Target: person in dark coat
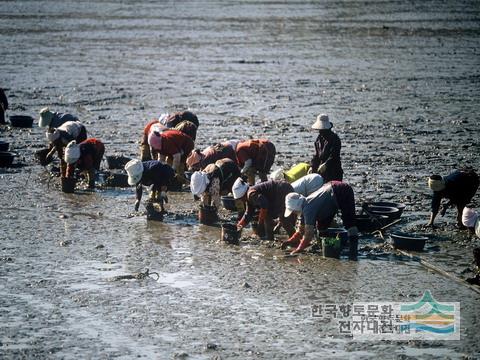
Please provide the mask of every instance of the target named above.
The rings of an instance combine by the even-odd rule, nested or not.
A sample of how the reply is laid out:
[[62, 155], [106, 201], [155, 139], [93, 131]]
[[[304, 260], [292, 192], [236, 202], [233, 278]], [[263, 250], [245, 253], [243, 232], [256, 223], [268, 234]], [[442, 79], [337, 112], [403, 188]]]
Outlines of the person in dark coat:
[[329, 120], [328, 115], [320, 114], [317, 118], [316, 122], [312, 125], [312, 129], [319, 130], [319, 134], [315, 142], [315, 149], [316, 153], [311, 162], [311, 172], [320, 174], [326, 182], [333, 180], [343, 181], [343, 170], [342, 170], [340, 154], [341, 148], [341, 142], [337, 134], [332, 131], [333, 124]]
[[448, 208], [453, 205], [455, 205], [457, 209], [457, 224], [459, 228], [464, 228], [462, 221], [462, 213], [464, 208], [471, 200], [474, 196], [479, 186], [479, 177], [473, 169], [466, 169], [462, 170], [457, 170], [442, 178], [440, 175], [433, 175], [429, 177], [428, 184], [429, 188], [433, 191], [431, 206], [430, 220], [426, 226], [434, 226], [434, 221], [437, 215], [440, 211], [441, 202], [444, 197], [450, 201], [442, 207], [441, 214], [443, 216]]
[[133, 159], [125, 165], [125, 169], [128, 175], [128, 184], [132, 186], [136, 186], [136, 194], [135, 211], [139, 211], [138, 210], [142, 196], [143, 186], [152, 186], [151, 191], [151, 198], [156, 201], [160, 201], [163, 211], [163, 203], [168, 202], [167, 191], [168, 186], [175, 176], [175, 172], [172, 167], [157, 160], [141, 161], [137, 159]]
[[8, 100], [4, 91], [1, 87], [0, 89], [0, 124], [5, 124], [5, 113], [8, 108]]
[[290, 237], [295, 231], [295, 216], [284, 216], [285, 208], [285, 199], [288, 194], [294, 191], [292, 185], [283, 180], [271, 180], [263, 182], [253, 186], [249, 186], [243, 179], [238, 178], [234, 184], [232, 189], [233, 195], [236, 200], [240, 199], [246, 203], [246, 207], [244, 215], [237, 224], [237, 228], [241, 229], [247, 225], [253, 218], [256, 210], [259, 210], [258, 219], [258, 226], [265, 228], [265, 236], [267, 240], [274, 240], [274, 219], [279, 218], [280, 223]]

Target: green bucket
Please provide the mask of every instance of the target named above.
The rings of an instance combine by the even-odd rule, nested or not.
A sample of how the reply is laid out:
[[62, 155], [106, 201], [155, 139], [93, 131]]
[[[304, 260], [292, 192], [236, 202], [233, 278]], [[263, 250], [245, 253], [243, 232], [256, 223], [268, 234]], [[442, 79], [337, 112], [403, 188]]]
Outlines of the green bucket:
[[340, 258], [341, 250], [342, 250], [340, 237], [336, 236], [338, 237], [326, 237], [322, 238], [322, 242], [323, 254], [324, 257], [336, 258], [338, 259]]

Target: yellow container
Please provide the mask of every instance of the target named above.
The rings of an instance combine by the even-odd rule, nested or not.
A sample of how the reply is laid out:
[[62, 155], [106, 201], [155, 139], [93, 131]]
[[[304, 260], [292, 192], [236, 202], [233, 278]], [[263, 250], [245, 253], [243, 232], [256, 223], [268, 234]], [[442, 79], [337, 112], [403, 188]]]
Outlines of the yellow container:
[[310, 168], [310, 164], [306, 163], [300, 163], [293, 166], [293, 167], [288, 170], [284, 172], [285, 178], [287, 182], [291, 183], [299, 179], [308, 174], [308, 172]]

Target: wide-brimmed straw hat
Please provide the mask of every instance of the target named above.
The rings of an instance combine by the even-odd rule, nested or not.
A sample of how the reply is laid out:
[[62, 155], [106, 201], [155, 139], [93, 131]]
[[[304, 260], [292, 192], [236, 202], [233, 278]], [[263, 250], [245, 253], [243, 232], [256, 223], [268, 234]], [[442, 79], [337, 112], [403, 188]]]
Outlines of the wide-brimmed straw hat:
[[319, 130], [327, 130], [332, 128], [334, 126], [333, 125], [329, 120], [329, 119], [328, 115], [324, 114], [319, 114], [321, 115], [318, 115], [316, 120], [314, 124], [312, 125], [312, 129]]

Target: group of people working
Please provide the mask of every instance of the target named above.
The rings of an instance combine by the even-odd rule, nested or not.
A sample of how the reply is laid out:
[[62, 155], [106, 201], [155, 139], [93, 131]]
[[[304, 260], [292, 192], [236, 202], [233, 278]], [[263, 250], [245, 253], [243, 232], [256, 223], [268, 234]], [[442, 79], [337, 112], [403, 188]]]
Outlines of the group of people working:
[[[355, 225], [355, 199], [352, 187], [343, 181], [343, 171], [341, 163], [341, 142], [337, 134], [332, 131], [333, 125], [326, 114], [319, 115], [311, 128], [319, 133], [314, 145], [316, 152], [309, 163], [300, 163], [289, 169], [279, 169], [270, 173], [275, 160], [276, 150], [274, 144], [267, 139], [229, 140], [211, 145], [202, 150], [195, 148], [195, 141], [200, 124], [196, 115], [189, 111], [164, 114], [145, 125], [140, 142], [140, 158], [129, 161], [125, 166], [129, 185], [136, 187], [135, 211], [139, 209], [144, 186], [152, 186], [150, 200], [162, 203], [168, 201], [167, 192], [172, 182], [189, 185], [194, 197], [200, 199], [202, 205], [219, 208], [221, 195], [232, 193], [240, 213], [237, 228], [242, 229], [254, 218], [263, 229], [264, 237], [273, 240], [275, 228], [283, 227], [290, 237], [281, 246], [293, 248], [293, 253], [301, 252], [310, 245], [316, 229], [324, 229], [330, 226], [335, 215], [340, 209], [343, 224], [349, 235], [350, 257], [353, 261], [357, 258], [358, 230]], [[76, 168], [84, 172], [90, 187], [95, 186], [95, 170], [98, 170], [105, 150], [103, 143], [96, 138], [88, 138], [85, 126], [73, 115], [53, 112], [45, 108], [40, 111], [39, 126], [47, 129], [46, 136], [50, 144], [49, 159], [56, 152], [61, 162], [61, 177], [72, 177]], [[441, 210], [442, 216], [449, 206], [455, 205], [458, 211], [457, 220], [459, 225], [480, 229], [478, 216], [474, 210], [466, 207], [477, 191], [480, 177], [472, 170], [459, 170], [447, 176], [432, 175], [427, 183], [434, 193], [429, 224], [433, 226], [436, 216], [440, 211], [441, 200], [445, 198], [450, 201]], [[189, 180], [186, 175], [186, 170], [192, 173]]]

